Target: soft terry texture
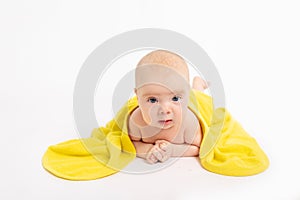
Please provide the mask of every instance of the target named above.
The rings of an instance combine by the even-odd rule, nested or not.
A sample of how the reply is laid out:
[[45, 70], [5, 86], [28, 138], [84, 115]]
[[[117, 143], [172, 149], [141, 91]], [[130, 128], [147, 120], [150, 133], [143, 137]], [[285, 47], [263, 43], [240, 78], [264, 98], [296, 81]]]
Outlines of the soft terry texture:
[[[121, 170], [135, 158], [135, 149], [127, 133], [127, 121], [129, 114], [139, 105], [135, 96], [127, 102], [114, 119], [109, 122], [105, 127], [94, 129], [90, 138], [69, 140], [49, 147], [43, 157], [42, 161], [44, 168], [53, 174], [59, 177], [71, 180], [89, 180], [96, 179], [108, 176]], [[190, 97], [189, 108], [195, 113], [198, 118], [202, 128], [203, 134], [203, 139], [201, 144], [199, 156], [202, 166], [207, 170], [215, 173], [232, 176], [245, 176], [257, 174], [265, 170], [269, 164], [268, 158], [256, 142], [230, 114], [227, 110], [223, 108], [213, 109], [211, 97], [206, 95], [201, 92], [192, 90]]]

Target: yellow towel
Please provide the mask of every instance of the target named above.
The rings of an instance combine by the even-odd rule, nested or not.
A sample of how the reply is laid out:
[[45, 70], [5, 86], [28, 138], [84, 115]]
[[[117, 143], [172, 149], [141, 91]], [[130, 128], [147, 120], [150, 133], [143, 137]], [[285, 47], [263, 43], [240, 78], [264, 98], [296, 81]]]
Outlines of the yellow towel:
[[[114, 119], [107, 123], [105, 127], [94, 129], [90, 138], [71, 140], [48, 147], [43, 157], [42, 162], [44, 168], [53, 174], [59, 177], [71, 180], [89, 180], [101, 178], [116, 173], [122, 169], [136, 157], [136, 151], [127, 133], [127, 120], [129, 115], [138, 105], [137, 98], [135, 97], [128, 101], [122, 109], [118, 113]], [[203, 139], [201, 144], [199, 156], [201, 164], [206, 170], [220, 174], [234, 176], [246, 176], [259, 173], [267, 169], [269, 162], [267, 157], [257, 143], [254, 138], [250, 137], [247, 133], [237, 121], [231, 117], [227, 110], [223, 108], [213, 109], [211, 97], [199, 91], [192, 90], [190, 96], [189, 107], [195, 114], [198, 118], [202, 128], [203, 134]]]

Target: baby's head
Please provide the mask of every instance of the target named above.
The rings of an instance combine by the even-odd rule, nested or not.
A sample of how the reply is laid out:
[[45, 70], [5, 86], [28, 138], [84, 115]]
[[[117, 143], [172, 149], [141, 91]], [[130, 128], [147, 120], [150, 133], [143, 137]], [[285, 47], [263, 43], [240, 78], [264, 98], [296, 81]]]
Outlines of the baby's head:
[[189, 74], [188, 67], [183, 58], [176, 54], [165, 50], [157, 50], [148, 54], [141, 59], [136, 67], [135, 78], [136, 87], [135, 92], [137, 96], [142, 115], [145, 122], [149, 125], [165, 129], [170, 128], [176, 124], [180, 124], [188, 109], [187, 107], [188, 103], [190, 89], [189, 80]]
[[188, 67], [184, 59], [178, 55], [169, 51], [163, 50], [155, 50], [157, 51], [153, 51], [146, 55], [141, 59], [137, 65], [137, 67], [144, 66], [142, 65], [152, 64], [163, 65], [170, 68], [174, 70], [184, 77], [189, 83], [189, 72]]

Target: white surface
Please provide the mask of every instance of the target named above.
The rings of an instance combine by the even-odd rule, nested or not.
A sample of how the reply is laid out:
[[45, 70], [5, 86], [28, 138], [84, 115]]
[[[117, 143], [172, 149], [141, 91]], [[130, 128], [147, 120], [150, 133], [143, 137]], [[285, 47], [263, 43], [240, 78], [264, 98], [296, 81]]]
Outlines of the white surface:
[[[300, 17], [298, 1], [198, 1], [186, 2], [170, 0], [134, 1], [77, 1], [17, 1], [0, 1], [0, 60], [1, 136], [0, 145], [2, 157], [0, 174], [1, 176], [0, 199], [91, 199], [146, 199], [286, 199], [293, 200], [300, 199], [299, 180], [300, 176], [299, 147], [299, 92], [299, 56], [300, 36], [299, 21]], [[235, 118], [254, 136], [270, 158], [271, 165], [267, 171], [256, 176], [239, 178], [222, 176], [210, 173], [200, 167], [198, 161], [193, 158], [180, 159], [173, 165], [161, 171], [140, 175], [121, 173], [99, 180], [82, 182], [75, 182], [59, 179], [47, 173], [41, 166], [41, 157], [48, 146], [66, 140], [78, 137], [73, 121], [72, 108], [72, 93], [77, 74], [88, 55], [100, 44], [111, 37], [125, 31], [146, 27], [152, 27], [170, 29], [183, 34], [192, 39], [202, 46], [215, 63], [221, 76], [225, 89], [227, 107]], [[104, 123], [110, 118], [111, 108], [102, 111], [100, 106], [95, 106], [100, 123]]]

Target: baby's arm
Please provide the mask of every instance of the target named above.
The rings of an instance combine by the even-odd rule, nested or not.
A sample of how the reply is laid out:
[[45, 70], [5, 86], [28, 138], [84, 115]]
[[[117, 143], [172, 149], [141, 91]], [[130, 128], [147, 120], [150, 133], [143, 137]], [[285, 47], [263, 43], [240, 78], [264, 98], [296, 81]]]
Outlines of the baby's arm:
[[198, 156], [199, 154], [199, 147], [195, 145], [189, 144], [177, 144], [171, 143], [165, 140], [157, 140], [156, 143], [157, 146], [158, 144], [160, 148], [165, 152], [164, 156], [165, 156], [163, 160], [162, 161], [166, 160], [170, 157], [187, 157]]
[[155, 145], [150, 143], [146, 143], [142, 141], [142, 138], [141, 133], [139, 128], [133, 121], [133, 119], [130, 119], [129, 122], [129, 136], [131, 139], [135, 147], [137, 157], [143, 158], [144, 159], [148, 162], [152, 164], [157, 162], [157, 161], [162, 159], [162, 157], [163, 151]]
[[130, 118], [129, 121], [129, 136], [133, 143], [135, 147], [137, 156], [142, 158], [146, 159], [146, 158], [148, 151], [155, 145], [151, 144], [142, 142], [142, 139], [139, 127], [134, 123], [132, 118]]
[[136, 140], [132, 137], [130, 137], [135, 147], [136, 151], [136, 155], [141, 158], [146, 159], [147, 157], [148, 152], [151, 150], [154, 145], [153, 144], [145, 143], [141, 141]]
[[202, 131], [197, 117], [192, 113], [191, 114], [189, 118], [185, 124], [184, 139], [184, 144], [179, 146], [177, 144], [174, 148], [176, 152], [174, 152], [174, 156], [175, 155], [181, 154], [183, 156], [197, 156], [199, 155], [199, 151], [200, 145], [202, 138]]
[[137, 137], [130, 135], [130, 137], [135, 147], [137, 157], [143, 158], [144, 159], [148, 162], [152, 164], [162, 160], [163, 158], [163, 150], [162, 150], [156, 145], [151, 144], [149, 143], [145, 143], [143, 142]]
[[199, 154], [199, 147], [194, 145], [188, 144], [172, 144], [173, 146], [173, 150], [172, 157], [189, 157], [198, 156]]

